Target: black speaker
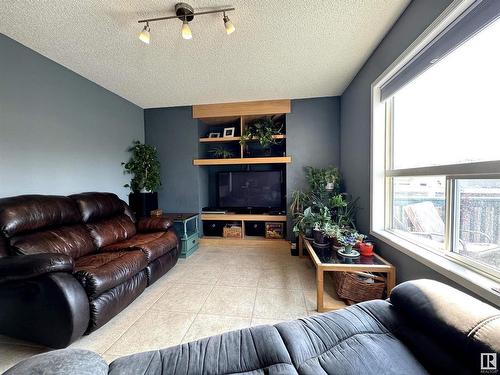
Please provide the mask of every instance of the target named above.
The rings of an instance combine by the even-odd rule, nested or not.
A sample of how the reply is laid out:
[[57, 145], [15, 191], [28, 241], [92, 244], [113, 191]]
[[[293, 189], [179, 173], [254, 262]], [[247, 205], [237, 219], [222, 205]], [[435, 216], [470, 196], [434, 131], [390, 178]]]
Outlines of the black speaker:
[[205, 236], [215, 236], [222, 237], [223, 235], [223, 228], [225, 224], [225, 222], [221, 221], [203, 221], [203, 232]]
[[248, 236], [265, 236], [265, 222], [259, 221], [248, 221], [250, 222], [245, 222], [245, 234]]
[[134, 193], [129, 193], [129, 205], [131, 209], [137, 217], [145, 217], [150, 216], [150, 211], [158, 209], [158, 199], [157, 192], [151, 193]]

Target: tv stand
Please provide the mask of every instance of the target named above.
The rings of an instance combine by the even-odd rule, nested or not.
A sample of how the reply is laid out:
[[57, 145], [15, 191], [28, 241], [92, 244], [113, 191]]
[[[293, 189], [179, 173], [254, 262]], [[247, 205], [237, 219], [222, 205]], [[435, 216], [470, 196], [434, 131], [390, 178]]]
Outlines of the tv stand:
[[[232, 212], [228, 212], [224, 214], [201, 214], [201, 220], [204, 222], [219, 222], [222, 226], [225, 222], [229, 223], [240, 222], [242, 229], [242, 235], [243, 239], [255, 239], [255, 236], [247, 236], [245, 232], [245, 222], [281, 222], [286, 223], [287, 219], [286, 215], [257, 214], [241, 214]], [[262, 233], [262, 236], [257, 236], [261, 239], [265, 239], [264, 238], [265, 233]]]

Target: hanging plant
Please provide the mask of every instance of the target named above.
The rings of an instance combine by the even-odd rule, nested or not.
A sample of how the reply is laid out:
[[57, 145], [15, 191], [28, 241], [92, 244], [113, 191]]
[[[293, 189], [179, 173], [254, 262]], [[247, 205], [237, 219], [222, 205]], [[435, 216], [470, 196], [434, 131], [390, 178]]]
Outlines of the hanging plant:
[[125, 173], [133, 175], [130, 183], [123, 186], [129, 188], [134, 192], [149, 192], [156, 191], [161, 186], [160, 169], [160, 163], [158, 159], [158, 154], [156, 148], [150, 145], [143, 144], [139, 141], [133, 141], [132, 145], [128, 150], [132, 155], [128, 162], [123, 162]]

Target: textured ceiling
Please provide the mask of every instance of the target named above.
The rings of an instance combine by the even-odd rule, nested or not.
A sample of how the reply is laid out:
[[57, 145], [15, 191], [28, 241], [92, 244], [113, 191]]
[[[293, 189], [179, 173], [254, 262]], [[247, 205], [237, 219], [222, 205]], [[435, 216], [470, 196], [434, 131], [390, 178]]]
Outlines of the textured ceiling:
[[151, 43], [148, 47], [137, 39], [142, 26], [135, 22], [139, 19], [173, 14], [174, 1], [166, 0], [35, 0], [2, 0], [0, 10], [0, 32], [119, 95], [144, 108], [251, 100], [285, 98], [301, 98], [340, 95], [377, 45], [410, 1], [406, 0], [232, 0], [199, 0], [190, 2], [198, 10], [231, 5], [237, 9], [229, 14], [237, 30], [227, 37], [220, 14], [197, 17], [191, 24], [194, 38], [190, 41], [183, 40], [180, 34], [181, 22], [175, 19], [151, 24]]

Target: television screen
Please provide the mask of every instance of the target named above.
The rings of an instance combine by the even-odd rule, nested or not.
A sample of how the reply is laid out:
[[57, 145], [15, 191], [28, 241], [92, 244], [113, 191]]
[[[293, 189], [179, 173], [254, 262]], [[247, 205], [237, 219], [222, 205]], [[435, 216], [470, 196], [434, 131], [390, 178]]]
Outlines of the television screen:
[[251, 172], [220, 172], [218, 175], [218, 206], [221, 208], [265, 208], [282, 209], [282, 175], [281, 171], [253, 171]]

